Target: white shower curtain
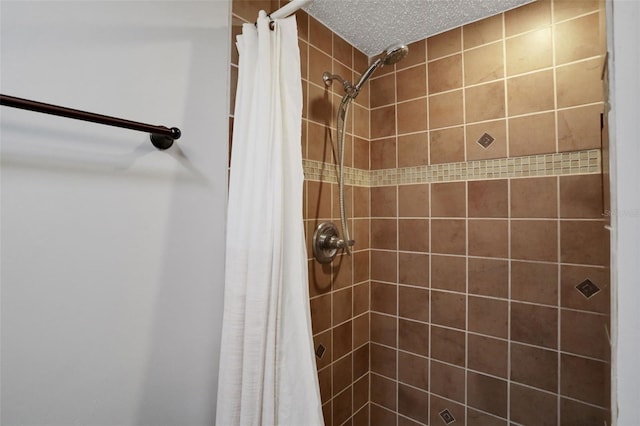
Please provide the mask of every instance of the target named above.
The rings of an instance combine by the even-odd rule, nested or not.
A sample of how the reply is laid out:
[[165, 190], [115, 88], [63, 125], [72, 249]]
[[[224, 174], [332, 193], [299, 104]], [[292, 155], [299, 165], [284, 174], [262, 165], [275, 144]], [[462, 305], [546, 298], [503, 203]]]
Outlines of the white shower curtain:
[[256, 25], [245, 24], [237, 42], [240, 59], [234, 125], [227, 223], [226, 272], [224, 311], [216, 424], [220, 426], [278, 425], [282, 426], [323, 425], [322, 413], [313, 347], [308, 294], [307, 259], [302, 213], [302, 193], [303, 177], [301, 147], [301, 126], [302, 98], [300, 64], [296, 22], [294, 17], [276, 21], [273, 32], [269, 27], [269, 17], [261, 10]]

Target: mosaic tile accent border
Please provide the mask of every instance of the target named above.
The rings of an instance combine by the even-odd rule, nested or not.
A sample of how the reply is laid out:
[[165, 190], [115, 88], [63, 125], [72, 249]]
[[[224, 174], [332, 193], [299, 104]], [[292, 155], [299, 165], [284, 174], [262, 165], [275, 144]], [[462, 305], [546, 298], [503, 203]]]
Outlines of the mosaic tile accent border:
[[[589, 174], [601, 173], [601, 153], [599, 149], [580, 151], [519, 157], [441, 164], [393, 169], [387, 169], [367, 171], [349, 167], [345, 168], [345, 182], [349, 185], [370, 187], [424, 183], [513, 178]], [[305, 179], [310, 180], [337, 183], [337, 173], [336, 166], [332, 164], [309, 160], [303, 160]]]

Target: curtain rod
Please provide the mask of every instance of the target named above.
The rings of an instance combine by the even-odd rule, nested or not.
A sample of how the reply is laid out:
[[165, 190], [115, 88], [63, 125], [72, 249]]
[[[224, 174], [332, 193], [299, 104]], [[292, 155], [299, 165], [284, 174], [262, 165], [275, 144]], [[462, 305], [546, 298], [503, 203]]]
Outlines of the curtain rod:
[[123, 119], [69, 108], [34, 101], [5, 95], [0, 95], [0, 105], [64, 117], [117, 127], [150, 133], [150, 138], [152, 143], [157, 149], [164, 150], [172, 146], [173, 142], [181, 136], [181, 132], [177, 127], [168, 128], [164, 126], [157, 126]]
[[309, 4], [314, 0], [292, 0], [284, 6], [268, 15], [273, 19], [280, 19], [285, 18], [296, 12], [296, 11]]

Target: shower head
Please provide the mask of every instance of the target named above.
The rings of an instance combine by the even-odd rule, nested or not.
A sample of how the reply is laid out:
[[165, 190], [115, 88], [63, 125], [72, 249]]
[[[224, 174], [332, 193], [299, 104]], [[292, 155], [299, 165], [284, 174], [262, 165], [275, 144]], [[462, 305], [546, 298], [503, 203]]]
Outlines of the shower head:
[[390, 65], [394, 64], [398, 62], [405, 57], [408, 53], [408, 47], [403, 44], [396, 44], [398, 45], [393, 45], [387, 48], [383, 54], [384, 56], [381, 57], [382, 63], [384, 65]]
[[362, 86], [370, 77], [377, 68], [387, 65], [393, 65], [405, 57], [408, 53], [408, 47], [401, 43], [399, 44], [391, 45], [380, 55], [362, 75], [357, 84], [355, 85], [352, 97], [355, 98]]

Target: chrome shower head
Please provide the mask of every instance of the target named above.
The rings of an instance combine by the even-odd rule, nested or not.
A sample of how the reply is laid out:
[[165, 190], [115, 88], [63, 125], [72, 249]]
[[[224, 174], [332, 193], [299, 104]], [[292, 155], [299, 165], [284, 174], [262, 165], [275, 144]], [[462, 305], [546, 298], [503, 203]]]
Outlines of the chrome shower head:
[[399, 44], [391, 45], [380, 55], [362, 75], [359, 81], [354, 87], [352, 98], [355, 98], [362, 86], [370, 77], [377, 68], [387, 65], [393, 65], [405, 57], [408, 53], [408, 47], [401, 43]]
[[390, 65], [394, 64], [398, 62], [405, 57], [408, 53], [408, 47], [401, 43], [402, 44], [393, 45], [387, 48], [383, 54], [384, 56], [381, 57], [382, 63], [384, 65]]

